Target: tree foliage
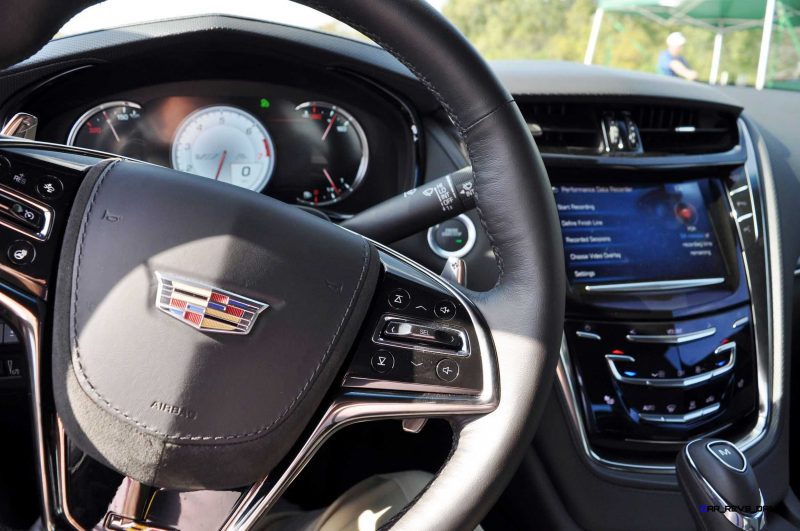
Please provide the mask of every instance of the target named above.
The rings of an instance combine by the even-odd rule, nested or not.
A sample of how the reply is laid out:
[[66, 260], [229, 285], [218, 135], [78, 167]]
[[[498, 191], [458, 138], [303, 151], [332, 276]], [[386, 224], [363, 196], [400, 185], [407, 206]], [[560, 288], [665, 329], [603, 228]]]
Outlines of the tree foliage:
[[[490, 59], [558, 59], [572, 61], [583, 61], [596, 4], [593, 0], [448, 0], [442, 11], [470, 40], [484, 56]], [[664, 25], [638, 15], [615, 13], [605, 13], [594, 61], [597, 64], [655, 73], [658, 54], [664, 49], [666, 36], [673, 31], [682, 31], [688, 40], [684, 54], [692, 67], [699, 72], [701, 80], [708, 80], [715, 33], [706, 29], [696, 27]], [[730, 84], [735, 82], [752, 84], [755, 78], [761, 35], [761, 30], [757, 29], [726, 34], [724, 41], [721, 69]]]

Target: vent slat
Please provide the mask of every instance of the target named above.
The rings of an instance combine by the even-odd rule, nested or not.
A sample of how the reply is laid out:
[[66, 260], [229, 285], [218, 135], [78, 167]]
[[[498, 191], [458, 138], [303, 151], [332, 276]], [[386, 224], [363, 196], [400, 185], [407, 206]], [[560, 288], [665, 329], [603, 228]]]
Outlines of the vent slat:
[[551, 100], [547, 101], [522, 100], [519, 105], [541, 151], [547, 153], [581, 154], [600, 155], [606, 154], [602, 132], [601, 117], [606, 116], [629, 116], [638, 128], [644, 151], [641, 156], [717, 153], [727, 151], [735, 147], [739, 141], [736, 112], [713, 108], [654, 103], [629, 104], [577, 101], [560, 102]]

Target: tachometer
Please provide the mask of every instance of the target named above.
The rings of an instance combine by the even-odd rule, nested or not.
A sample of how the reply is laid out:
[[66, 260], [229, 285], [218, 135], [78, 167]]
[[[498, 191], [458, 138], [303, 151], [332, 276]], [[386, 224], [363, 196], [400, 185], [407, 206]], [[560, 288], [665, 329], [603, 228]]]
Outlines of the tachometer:
[[366, 173], [368, 160], [368, 149], [366, 136], [361, 126], [350, 113], [340, 107], [325, 102], [313, 101], [304, 103], [296, 107], [301, 117], [307, 124], [303, 129], [308, 143], [311, 147], [311, 160], [306, 174], [298, 177], [301, 182], [295, 183], [303, 190], [297, 200], [301, 203], [318, 206], [333, 204], [345, 198], [357, 188]]
[[140, 137], [137, 133], [137, 128], [142, 116], [142, 108], [139, 104], [128, 101], [112, 101], [91, 108], [80, 117], [72, 127], [67, 140], [67, 144], [137, 158], [143, 158], [143, 145]]
[[239, 108], [228, 106], [211, 106], [197, 110], [186, 117], [177, 129], [172, 148], [172, 165], [176, 169], [201, 176], [229, 183], [255, 191], [262, 191], [272, 175], [275, 163], [275, 151], [272, 139], [266, 129], [257, 118]]

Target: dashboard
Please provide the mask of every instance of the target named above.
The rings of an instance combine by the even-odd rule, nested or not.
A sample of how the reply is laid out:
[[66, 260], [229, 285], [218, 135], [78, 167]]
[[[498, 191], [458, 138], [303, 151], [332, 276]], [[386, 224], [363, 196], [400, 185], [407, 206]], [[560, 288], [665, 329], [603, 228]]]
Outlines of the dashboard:
[[[793, 292], [800, 228], [800, 151], [792, 124], [799, 123], [797, 94], [714, 88], [639, 74], [560, 63], [497, 62], [492, 66], [512, 92], [543, 155], [559, 212], [569, 286], [558, 377], [525, 466], [542, 490], [558, 495], [560, 501], [538, 511], [536, 524], [550, 529], [571, 518], [578, 528], [685, 529], [691, 525], [674, 477], [674, 453], [693, 437], [711, 434], [735, 441], [755, 465], [768, 504], [779, 504], [789, 485], [787, 405]], [[469, 164], [457, 132], [440, 105], [404, 67], [379, 48], [318, 33], [214, 15], [54, 41], [32, 61], [0, 76], [3, 117], [22, 110], [39, 117], [38, 139], [114, 153], [225, 182], [322, 212], [338, 222]], [[392, 243], [392, 247], [437, 272], [451, 256], [465, 260], [470, 290], [490, 289], [497, 280], [496, 262], [476, 211], [470, 211]]]

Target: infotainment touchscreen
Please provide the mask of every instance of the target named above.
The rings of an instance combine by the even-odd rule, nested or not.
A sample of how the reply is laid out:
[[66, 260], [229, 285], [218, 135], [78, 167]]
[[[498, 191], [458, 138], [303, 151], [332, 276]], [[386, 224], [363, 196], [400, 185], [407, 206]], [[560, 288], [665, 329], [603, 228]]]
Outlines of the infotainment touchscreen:
[[660, 183], [656, 185], [608, 185], [564, 184], [553, 187], [560, 218], [568, 277], [571, 284], [609, 284], [725, 277], [725, 265], [703, 192], [708, 186], [708, 181], [697, 180], [677, 183]]

